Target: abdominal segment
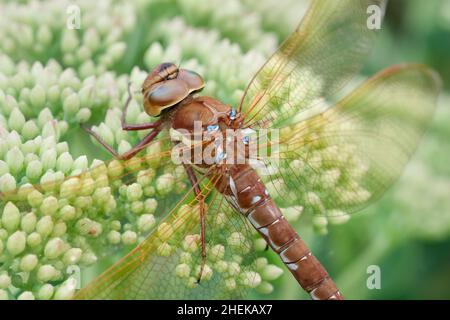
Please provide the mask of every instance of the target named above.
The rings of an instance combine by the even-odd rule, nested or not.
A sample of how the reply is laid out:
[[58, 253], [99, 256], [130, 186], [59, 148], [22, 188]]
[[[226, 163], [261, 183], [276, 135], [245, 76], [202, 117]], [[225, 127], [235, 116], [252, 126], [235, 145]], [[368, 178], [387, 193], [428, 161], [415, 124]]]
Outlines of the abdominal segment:
[[342, 299], [342, 296], [324, 268], [311, 252], [304, 242], [284, 217], [280, 210], [271, 198], [259, 176], [249, 164], [229, 166], [226, 175], [222, 180], [227, 178], [229, 182], [220, 180], [216, 186], [239, 212], [246, 216], [255, 229], [260, 233], [270, 247], [277, 253], [303, 289], [307, 291], [313, 299]]

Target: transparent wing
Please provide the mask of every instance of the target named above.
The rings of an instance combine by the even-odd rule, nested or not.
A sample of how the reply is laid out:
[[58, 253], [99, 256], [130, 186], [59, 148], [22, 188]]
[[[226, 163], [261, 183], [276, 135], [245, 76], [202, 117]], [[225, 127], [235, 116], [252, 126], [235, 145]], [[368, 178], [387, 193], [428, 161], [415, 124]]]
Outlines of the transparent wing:
[[200, 182], [203, 191], [207, 198], [207, 206], [208, 210], [206, 228], [207, 260], [203, 270], [201, 282], [197, 283], [201, 265], [200, 232], [198, 201], [192, 194], [188, 195], [189, 201], [180, 201], [169, 214], [167, 219], [153, 232], [138, 247], [78, 293], [76, 299], [210, 299], [243, 298], [252, 285], [251, 270], [254, 260], [251, 253], [252, 239], [248, 226], [240, 215], [233, 210], [219, 193], [214, 190], [214, 182], [203, 178]]
[[341, 217], [360, 209], [379, 196], [398, 178], [407, 162], [415, 150], [421, 137], [432, 117], [440, 89], [440, 79], [436, 73], [422, 65], [400, 65], [389, 68], [373, 77], [336, 105], [313, 117], [282, 129], [280, 138], [278, 172], [263, 177], [274, 195], [285, 205], [300, 205], [310, 212], [333, 219], [338, 222]]
[[[313, 2], [309, 10], [301, 23], [297, 28], [258, 72], [249, 84], [241, 101], [239, 109], [245, 116], [244, 126], [280, 128], [294, 117], [312, 108], [324, 98], [331, 96], [344, 86], [361, 67], [364, 60], [369, 52], [377, 30], [369, 27], [372, 19], [383, 19], [386, 0], [318, 0]], [[377, 15], [372, 17], [373, 11]]]

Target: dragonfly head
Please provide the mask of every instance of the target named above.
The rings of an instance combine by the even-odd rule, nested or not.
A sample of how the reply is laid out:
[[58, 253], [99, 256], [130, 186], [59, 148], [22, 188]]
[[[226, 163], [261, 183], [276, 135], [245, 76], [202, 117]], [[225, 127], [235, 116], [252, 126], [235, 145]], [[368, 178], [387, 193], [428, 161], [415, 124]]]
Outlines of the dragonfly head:
[[142, 92], [144, 95], [144, 107], [146, 112], [151, 116], [159, 116], [162, 110], [174, 106], [186, 98], [191, 94], [199, 91], [204, 88], [205, 83], [202, 77], [198, 74], [196, 72], [185, 69], [179, 69], [178, 66], [172, 63], [161, 63], [153, 69], [144, 81], [142, 87]]

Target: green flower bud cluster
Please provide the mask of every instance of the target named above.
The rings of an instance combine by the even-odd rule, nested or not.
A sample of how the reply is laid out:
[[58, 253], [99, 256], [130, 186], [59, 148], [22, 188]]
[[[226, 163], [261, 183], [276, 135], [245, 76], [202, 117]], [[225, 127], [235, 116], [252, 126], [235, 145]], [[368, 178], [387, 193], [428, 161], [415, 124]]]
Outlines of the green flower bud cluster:
[[16, 61], [24, 60], [33, 61], [46, 61], [52, 58], [56, 59], [66, 67], [71, 67], [79, 71], [81, 76], [85, 77], [94, 74], [99, 75], [109, 69], [122, 59], [126, 50], [125, 38], [136, 25], [136, 16], [135, 9], [132, 5], [125, 3], [116, 3], [112, 6], [109, 0], [100, 5], [91, 1], [78, 1], [74, 3], [70, 1], [52, 0], [25, 4], [13, 2], [0, 3], [0, 9], [2, 16], [0, 23], [0, 50]]
[[[159, 42], [153, 42], [146, 51], [144, 61], [147, 67], [151, 68], [161, 61], [181, 61], [184, 68], [195, 70], [208, 80], [205, 89], [205, 94], [213, 95], [233, 105], [237, 105], [250, 78], [265, 61], [265, 56], [255, 49], [243, 52], [241, 48], [227, 39], [221, 39], [219, 33], [190, 27], [182, 18], [178, 17], [171, 20], [162, 21], [154, 31], [161, 38], [168, 39], [165, 47]], [[212, 50], [227, 53], [219, 56], [210, 56]], [[275, 51], [276, 45], [268, 45], [266, 51]]]
[[[128, 171], [124, 163], [113, 161], [106, 165], [99, 161], [94, 161], [89, 170], [84, 170], [78, 176], [72, 173], [82, 170], [79, 165], [87, 165], [87, 161], [84, 157], [85, 161], [75, 160], [68, 178], [61, 172], [55, 172], [49, 179], [49, 170], [38, 185], [24, 184], [16, 190], [3, 192], [0, 225], [0, 254], [2, 265], [0, 271], [3, 277], [1, 290], [5, 290], [5, 297], [14, 298], [70, 298], [77, 288], [70, 271], [71, 266], [89, 266], [96, 262], [98, 258], [112, 253], [124, 246], [130, 248], [135, 247], [156, 225], [159, 218], [155, 216], [160, 196], [158, 189], [168, 193], [175, 192], [175, 183], [167, 181], [180, 180], [179, 176], [169, 178], [171, 172], [181, 172], [168, 165], [159, 169], [147, 166], [136, 171]], [[179, 186], [178, 194], [182, 194], [186, 191]], [[161, 248], [161, 252], [166, 252], [169, 248]], [[164, 228], [164, 224], [160, 224], [159, 229]]]
[[[0, 10], [5, 18], [0, 23], [0, 145], [0, 298], [15, 299], [63, 299], [72, 297], [79, 284], [73, 274], [73, 267], [91, 266], [103, 256], [132, 249], [154, 230], [159, 238], [155, 251], [159, 257], [173, 258], [175, 276], [188, 288], [194, 288], [202, 268], [201, 281], [212, 283], [220, 279], [228, 293], [254, 288], [263, 293], [270, 293], [273, 289], [271, 282], [281, 275], [281, 269], [260, 257], [264, 255], [265, 241], [255, 234], [249, 234], [238, 214], [225, 211], [208, 217], [207, 259], [202, 267], [199, 232], [180, 228], [180, 222], [161, 220], [189, 188], [183, 169], [156, 155], [167, 149], [169, 137], [162, 135], [161, 141], [148, 146], [141, 157], [124, 162], [89, 160], [98, 157], [108, 158], [101, 147], [80, 128], [78, 124], [95, 123], [94, 130], [110, 145], [121, 153], [126, 152], [149, 131], [125, 132], [121, 130], [120, 118], [127, 95], [128, 80], [132, 82], [133, 99], [128, 109], [127, 123], [141, 123], [153, 121], [142, 109], [142, 95], [134, 94], [148, 73], [139, 67], [149, 69], [164, 61], [181, 62], [181, 67], [198, 71], [207, 80], [204, 92], [236, 106], [249, 79], [277, 45], [274, 34], [265, 30], [261, 17], [269, 16], [269, 10], [258, 11], [250, 1], [240, 2], [233, 0], [225, 4], [214, 1], [138, 1], [131, 3], [106, 1], [100, 6], [90, 1], [77, 1], [81, 16], [80, 30], [65, 28], [70, 15], [67, 11], [71, 1], [52, 0], [44, 2], [0, 3]], [[318, 209], [313, 222], [320, 233], [326, 231], [326, 223], [343, 223], [342, 211], [324, 206], [315, 186], [296, 201], [285, 202], [283, 212], [290, 221], [296, 221], [307, 204], [314, 203]], [[322, 171], [321, 186], [337, 187], [344, 172], [337, 165]], [[177, 215], [188, 215], [189, 223], [199, 227], [198, 207], [181, 206]], [[332, 154], [332, 148], [312, 148], [320, 168], [320, 159]], [[366, 170], [363, 163], [350, 174], [355, 177], [363, 176]], [[248, 20], [239, 18], [245, 8], [253, 8]], [[277, 31], [283, 33], [292, 28], [284, 20]], [[319, 78], [308, 90], [322, 90]], [[304, 164], [293, 161], [287, 165], [303, 168]], [[183, 18], [157, 13], [162, 12], [181, 14]], [[323, 207], [327, 213], [323, 222], [323, 214], [317, 214]], [[130, 71], [121, 64], [137, 66]], [[287, 104], [279, 106], [288, 112]], [[360, 197], [366, 196], [361, 188]], [[263, 0], [272, 4], [275, 0]], [[348, 156], [352, 153], [349, 145]]]
[[202, 246], [200, 233], [192, 233], [180, 238], [178, 232], [184, 229], [189, 230], [199, 224], [198, 205], [193, 206], [183, 205], [177, 210], [176, 219], [172, 222], [165, 222], [159, 225], [157, 233], [158, 247], [158, 254], [162, 257], [172, 257], [178, 261], [174, 270], [175, 274], [187, 288], [197, 288], [199, 279], [204, 286], [222, 284], [223, 296], [240, 296], [249, 289], [255, 288], [259, 291], [267, 294], [273, 291], [273, 287], [270, 282], [276, 280], [282, 273], [282, 269], [270, 263], [264, 258], [258, 258], [258, 251], [253, 241], [263, 240], [258, 236], [249, 232], [251, 225], [235, 212], [225, 207], [219, 212], [214, 212], [213, 216], [208, 216], [206, 223], [207, 227], [206, 260], [201, 259]]
[[[242, 13], [248, 10], [247, 5], [237, 0], [232, 0], [225, 2], [217, 0], [184, 0], [178, 1], [177, 14], [185, 19], [188, 24], [203, 27], [201, 28], [220, 31], [220, 38], [234, 39], [243, 50], [255, 49], [268, 55], [271, 53], [271, 48], [276, 45], [277, 39], [274, 35], [263, 31], [261, 17], [255, 10], [249, 11], [243, 20]], [[220, 6], [221, 10], [217, 10]], [[174, 33], [174, 30], [169, 31]]]

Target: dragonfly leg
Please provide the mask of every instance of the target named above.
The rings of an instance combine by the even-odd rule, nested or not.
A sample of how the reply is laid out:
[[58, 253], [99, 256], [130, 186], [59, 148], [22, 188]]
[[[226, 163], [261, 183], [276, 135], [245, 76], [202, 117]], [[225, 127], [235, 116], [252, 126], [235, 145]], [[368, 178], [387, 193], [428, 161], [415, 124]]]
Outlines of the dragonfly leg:
[[203, 272], [206, 261], [206, 245], [205, 234], [206, 228], [205, 224], [206, 214], [206, 210], [204, 201], [204, 197], [201, 191], [196, 175], [191, 166], [187, 164], [183, 164], [189, 179], [193, 187], [194, 192], [198, 201], [200, 208], [200, 212], [201, 234], [201, 254], [202, 260], [198, 277], [197, 282], [198, 283], [200, 282]]
[[139, 152], [143, 149], [157, 136], [160, 131], [160, 128], [155, 128], [130, 150], [122, 154], [120, 154], [109, 145], [95, 132], [91, 128], [83, 127], [83, 129], [91, 135], [110, 153], [117, 159], [122, 160], [128, 160], [135, 156]]
[[136, 131], [150, 129], [157, 128], [161, 123], [159, 120], [155, 122], [151, 123], [139, 124], [128, 124], [126, 121], [126, 116], [128, 109], [128, 107], [132, 99], [131, 88], [131, 82], [129, 82], [128, 85], [128, 97], [125, 103], [122, 114], [121, 119], [121, 125], [123, 130], [128, 131]]

